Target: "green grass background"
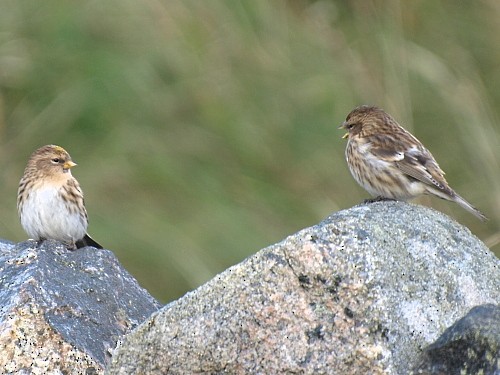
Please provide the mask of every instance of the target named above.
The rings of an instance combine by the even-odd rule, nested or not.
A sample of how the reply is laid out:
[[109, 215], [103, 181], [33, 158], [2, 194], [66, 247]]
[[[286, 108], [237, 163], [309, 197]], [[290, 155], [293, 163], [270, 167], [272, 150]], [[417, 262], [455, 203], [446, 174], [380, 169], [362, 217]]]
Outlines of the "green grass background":
[[467, 2], [426, 0], [412, 1], [327, 1], [111, 0], [105, 1], [5, 0], [0, 3], [0, 237], [15, 241], [27, 239], [17, 219], [16, 189], [29, 154], [39, 146], [52, 143], [65, 147], [79, 165], [74, 171], [85, 192], [92, 236], [115, 253], [123, 265], [160, 301], [169, 301], [196, 287], [233, 264], [303, 228], [317, 223], [333, 212], [355, 205], [368, 196], [350, 176], [344, 158], [345, 142], [338, 127], [352, 108], [363, 103], [383, 106], [430, 149], [446, 173], [451, 186], [491, 218], [485, 224], [452, 203], [433, 198], [417, 199], [459, 220], [498, 254], [500, 250], [500, 89], [500, 3], [496, 0]]

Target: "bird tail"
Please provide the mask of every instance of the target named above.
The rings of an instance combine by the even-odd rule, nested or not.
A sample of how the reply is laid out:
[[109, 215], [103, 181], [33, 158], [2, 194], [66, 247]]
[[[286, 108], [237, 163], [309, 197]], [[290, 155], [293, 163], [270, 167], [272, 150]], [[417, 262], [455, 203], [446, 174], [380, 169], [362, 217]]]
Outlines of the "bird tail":
[[485, 221], [489, 219], [480, 211], [459, 195], [455, 193], [454, 194], [451, 200], [452, 200], [471, 213], [481, 220]]
[[76, 241], [76, 245], [77, 249], [88, 246], [91, 246], [98, 249], [103, 249], [103, 247], [89, 236], [87, 233], [81, 240]]
[[427, 193], [438, 197], [445, 200], [452, 201], [456, 203], [466, 210], [471, 213], [482, 221], [488, 220], [488, 218], [480, 211], [463, 198], [448, 186], [445, 191], [445, 189], [438, 189], [433, 187], [427, 188]]

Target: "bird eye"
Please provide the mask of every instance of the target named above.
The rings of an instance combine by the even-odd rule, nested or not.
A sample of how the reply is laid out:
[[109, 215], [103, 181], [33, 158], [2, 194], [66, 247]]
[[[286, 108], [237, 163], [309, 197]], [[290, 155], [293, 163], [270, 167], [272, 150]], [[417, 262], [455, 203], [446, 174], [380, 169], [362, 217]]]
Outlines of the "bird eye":
[[352, 124], [348, 124], [347, 127], [347, 129], [350, 130], [354, 127], [354, 124], [350, 123]]
[[53, 157], [52, 162], [57, 163], [58, 163], [62, 160], [58, 158], [54, 158]]

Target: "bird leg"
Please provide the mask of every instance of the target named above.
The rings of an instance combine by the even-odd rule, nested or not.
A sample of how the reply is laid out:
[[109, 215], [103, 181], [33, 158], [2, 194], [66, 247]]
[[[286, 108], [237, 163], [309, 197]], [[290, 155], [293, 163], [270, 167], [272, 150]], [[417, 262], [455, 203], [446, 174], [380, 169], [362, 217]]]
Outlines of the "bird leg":
[[364, 204], [368, 204], [377, 202], [386, 201], [397, 201], [394, 199], [381, 196], [376, 196], [378, 197], [367, 199], [366, 198], [363, 202]]

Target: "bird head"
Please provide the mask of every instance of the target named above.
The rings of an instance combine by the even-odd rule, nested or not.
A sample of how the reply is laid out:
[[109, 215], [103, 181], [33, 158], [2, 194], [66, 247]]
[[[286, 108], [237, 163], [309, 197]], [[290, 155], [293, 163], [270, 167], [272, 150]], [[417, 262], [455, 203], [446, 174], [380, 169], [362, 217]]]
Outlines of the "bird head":
[[68, 152], [62, 147], [54, 145], [48, 145], [40, 148], [33, 153], [28, 163], [28, 165], [45, 174], [48, 176], [57, 176], [68, 172], [71, 175], [70, 169], [77, 165], [77, 164], [73, 162]]
[[391, 117], [386, 112], [379, 108], [373, 106], [363, 105], [354, 109], [347, 115], [346, 119], [339, 128], [347, 130], [347, 133], [341, 138], [348, 138], [350, 139], [356, 136], [362, 137], [368, 134], [373, 134], [377, 132], [381, 125], [387, 123], [387, 117]]

